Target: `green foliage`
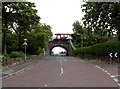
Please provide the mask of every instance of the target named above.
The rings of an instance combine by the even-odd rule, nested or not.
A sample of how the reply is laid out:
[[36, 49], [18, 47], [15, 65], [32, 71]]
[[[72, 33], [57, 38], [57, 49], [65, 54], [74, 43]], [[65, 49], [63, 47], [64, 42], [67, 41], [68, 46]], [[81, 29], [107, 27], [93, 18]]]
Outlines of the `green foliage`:
[[75, 21], [73, 24], [73, 29], [74, 33], [78, 34], [80, 34], [78, 35], [83, 34], [83, 30], [82, 26], [79, 21]]
[[6, 50], [6, 42], [7, 38], [6, 37], [8, 32], [9, 34], [9, 30], [12, 30], [16, 36], [18, 41], [18, 48], [19, 46], [18, 50], [22, 50], [22, 43], [24, 38], [26, 38], [26, 36], [33, 26], [34, 25], [39, 23], [40, 18], [37, 14], [37, 10], [33, 8], [35, 8], [35, 7], [34, 3], [28, 2], [3, 2], [2, 5], [2, 25], [3, 29], [2, 27], [3, 38], [2, 42], [3, 44], [2, 51], [3, 49], [3, 54], [5, 54]]
[[110, 42], [106, 43], [101, 43], [94, 45], [86, 47], [84, 47], [74, 50], [74, 53], [77, 54], [89, 54], [101, 56], [108, 56], [110, 52], [115, 53], [116, 52], [120, 53], [120, 42]]
[[15, 51], [11, 52], [10, 56], [11, 58], [22, 57], [24, 56], [24, 53], [22, 52]]
[[27, 52], [31, 54], [38, 54], [42, 51], [39, 49], [46, 48], [47, 45], [49, 41], [49, 38], [50, 40], [52, 35], [51, 28], [49, 25], [43, 24], [45, 25], [39, 24], [38, 25], [34, 27], [30, 33], [29, 33], [27, 37], [28, 37], [28, 41]]
[[6, 54], [2, 57], [2, 61], [8, 61], [10, 58], [10, 56]]
[[72, 36], [74, 40], [74, 45], [77, 47], [89, 46], [97, 43], [105, 42], [108, 38], [107, 33], [105, 29], [99, 30], [99, 28], [96, 32], [96, 29], [94, 32], [91, 28], [87, 27], [83, 27], [79, 22], [80, 21], [77, 21], [73, 23], [73, 28], [74, 34]]
[[0, 55], [2, 52], [2, 33], [0, 29]]
[[41, 53], [43, 49], [40, 47], [38, 49], [38, 53]]
[[120, 4], [117, 2], [114, 3], [110, 2], [86, 2], [86, 3], [82, 5], [83, 10], [85, 13], [83, 20], [85, 22], [83, 22], [85, 26], [86, 27], [90, 27], [88, 28], [94, 29], [95, 34], [96, 33], [99, 33], [101, 36], [102, 39], [102, 34], [104, 34], [104, 30], [103, 32], [104, 29], [106, 33], [107, 31], [109, 38], [112, 34], [113, 36], [113, 31], [117, 30], [116, 31], [118, 32], [118, 36], [120, 40], [120, 28], [119, 30], [120, 24], [119, 25], [120, 21], [120, 14], [119, 16], [120, 10]]
[[13, 51], [18, 51], [18, 47], [19, 49], [18, 45], [19, 41], [18, 43], [18, 36], [17, 38], [16, 34], [12, 33], [12, 31], [9, 31], [9, 34], [8, 32], [6, 37], [7, 51], [8, 55], [9, 54]]
[[[28, 39], [27, 42], [28, 43], [27, 48], [27, 53], [34, 54], [39, 54], [39, 52], [41, 52], [39, 48], [46, 48], [46, 47], [48, 43], [51, 38], [52, 35], [51, 28], [49, 25], [43, 24], [40, 23], [40, 18], [37, 14], [37, 10], [35, 8], [35, 4], [30, 2], [3, 2], [2, 5], [2, 35], [3, 33], [2, 42], [2, 46], [3, 54], [6, 54], [6, 51], [9, 55], [12, 51], [24, 51], [24, 48], [23, 43], [25, 38]], [[17, 54], [18, 53], [14, 54], [17, 55]]]

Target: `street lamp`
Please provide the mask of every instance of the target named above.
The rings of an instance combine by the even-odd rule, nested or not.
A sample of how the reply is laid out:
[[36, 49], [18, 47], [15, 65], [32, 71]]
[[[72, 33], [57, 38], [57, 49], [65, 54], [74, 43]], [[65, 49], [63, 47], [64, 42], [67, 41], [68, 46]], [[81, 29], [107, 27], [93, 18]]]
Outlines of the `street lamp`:
[[26, 51], [27, 41], [26, 43], [27, 39], [24, 39], [24, 43], [23, 44], [25, 47], [25, 62], [26, 60]]

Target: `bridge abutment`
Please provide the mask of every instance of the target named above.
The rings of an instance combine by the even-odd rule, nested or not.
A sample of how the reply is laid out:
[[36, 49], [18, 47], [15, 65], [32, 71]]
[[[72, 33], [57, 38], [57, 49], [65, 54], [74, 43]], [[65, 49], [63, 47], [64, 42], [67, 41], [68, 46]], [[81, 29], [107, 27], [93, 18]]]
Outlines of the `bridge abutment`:
[[73, 51], [68, 39], [66, 40], [55, 40], [51, 41], [48, 45], [48, 47], [46, 51], [47, 51], [47, 55], [51, 55], [52, 53], [52, 49], [56, 47], [62, 47], [63, 48], [67, 51], [66, 55], [68, 56], [72, 56], [73, 55]]

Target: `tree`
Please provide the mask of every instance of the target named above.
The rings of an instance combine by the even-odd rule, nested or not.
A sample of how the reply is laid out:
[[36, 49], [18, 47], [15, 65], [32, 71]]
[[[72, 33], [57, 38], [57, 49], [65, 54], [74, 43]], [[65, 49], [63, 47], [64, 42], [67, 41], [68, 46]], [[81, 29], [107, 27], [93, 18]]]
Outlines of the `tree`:
[[[115, 3], [109, 2], [86, 2], [83, 6], [82, 4], [82, 8], [85, 13], [84, 18], [83, 17], [85, 27], [87, 27], [92, 28], [90, 29], [95, 31], [93, 32], [100, 32], [101, 35], [101, 39], [102, 37], [103, 32], [105, 32], [109, 33], [108, 36], [111, 37], [109, 36], [113, 35], [113, 31], [115, 31], [116, 30], [118, 34], [119, 40], [120, 38], [120, 28], [119, 30], [120, 24], [119, 25], [120, 21], [120, 14], [119, 16], [120, 10], [120, 4], [116, 2]], [[107, 31], [104, 31], [105, 29]]]
[[37, 10], [33, 8], [35, 8], [35, 7], [34, 3], [28, 2], [3, 2], [2, 5], [3, 3], [2, 8], [2, 17], [3, 25], [2, 23], [3, 27], [2, 31], [3, 33], [3, 39], [2, 41], [3, 45], [2, 49], [3, 47], [2, 51], [3, 49], [3, 54], [6, 53], [6, 35], [9, 29], [13, 30], [17, 35], [19, 44], [19, 50], [23, 49], [22, 48], [23, 38], [26, 38], [26, 36], [29, 32], [33, 25], [39, 23], [39, 19], [41, 18], [37, 15]]
[[74, 34], [72, 35], [73, 39], [75, 39], [76, 42], [75, 43], [78, 47], [82, 46], [79, 44], [83, 44], [80, 42], [83, 40], [81, 40], [83, 33], [83, 28], [79, 21], [75, 21], [72, 26], [73, 26], [73, 30]]
[[7, 54], [9, 54], [13, 51], [18, 51], [18, 47], [19, 49], [18, 45], [19, 41], [18, 43], [18, 38], [16, 34], [9, 30], [9, 31], [6, 36], [6, 43], [7, 45], [6, 46]]
[[72, 35], [73, 39], [75, 39], [74, 43], [76, 46], [77, 47], [89, 46], [97, 43], [103, 42], [107, 40], [107, 36], [106, 35], [107, 33], [105, 29], [102, 29], [101, 31], [101, 29], [93, 31], [92, 32], [91, 28], [87, 27], [83, 27], [79, 22], [80, 21], [75, 21], [73, 24], [73, 30], [74, 34]]
[[28, 48], [28, 53], [33, 54], [39, 54], [39, 51], [40, 53], [42, 49], [47, 47], [47, 45], [49, 41], [49, 38], [50, 40], [52, 36], [51, 27], [49, 25], [43, 24], [37, 24], [39, 25], [35, 25], [34, 27], [28, 35], [28, 44], [29, 44], [27, 48]]
[[3, 15], [2, 19], [3, 21], [2, 26], [3, 26], [2, 30], [3, 36], [3, 54], [7, 53], [9, 54], [13, 51], [24, 51], [24, 46], [22, 45], [24, 41], [24, 38], [28, 39], [27, 44], [28, 42], [27, 49], [27, 53], [34, 54], [39, 54], [43, 48], [46, 48], [48, 43], [51, 38], [52, 34], [51, 30], [52, 28], [48, 25], [40, 23], [40, 18], [37, 14], [37, 9], [36, 11], [34, 3], [28, 2], [3, 2], [2, 11], [2, 15]]

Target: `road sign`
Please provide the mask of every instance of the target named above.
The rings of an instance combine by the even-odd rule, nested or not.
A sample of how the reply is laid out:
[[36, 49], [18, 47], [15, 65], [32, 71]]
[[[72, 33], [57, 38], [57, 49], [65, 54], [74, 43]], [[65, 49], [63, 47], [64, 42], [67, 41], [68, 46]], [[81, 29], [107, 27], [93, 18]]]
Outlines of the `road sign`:
[[118, 53], [116, 53], [113, 55], [117, 58], [118, 57]]
[[112, 57], [114, 56], [112, 54], [114, 53], [110, 53], [109, 56]]

